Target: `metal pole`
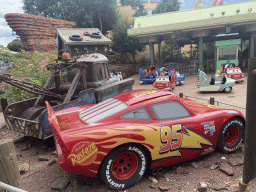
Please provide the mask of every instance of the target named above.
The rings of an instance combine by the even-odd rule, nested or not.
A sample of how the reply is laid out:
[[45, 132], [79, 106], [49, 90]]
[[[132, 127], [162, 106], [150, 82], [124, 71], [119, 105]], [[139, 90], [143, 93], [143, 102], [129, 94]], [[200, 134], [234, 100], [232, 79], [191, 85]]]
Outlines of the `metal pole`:
[[254, 56], [254, 38], [255, 32], [251, 32], [250, 40], [249, 45], [250, 43], [250, 49], [249, 54], [250, 52], [250, 58], [253, 58]]
[[11, 186], [0, 181], [0, 192], [2, 187], [2, 189], [5, 189], [8, 191], [13, 192], [28, 192], [21, 189]]
[[153, 65], [154, 65], [154, 45], [151, 41], [149, 44], [150, 54], [150, 64]]
[[179, 93], [179, 97], [183, 98], [183, 93]]
[[248, 77], [247, 84], [247, 96], [246, 111], [246, 115], [245, 136], [245, 149], [244, 160], [243, 173], [243, 177], [239, 184], [239, 191], [241, 192], [245, 191], [246, 187], [246, 186], [256, 175], [256, 152], [255, 148], [256, 128], [256, 115], [255, 111], [256, 105], [256, 96], [255, 98], [256, 92], [255, 86], [256, 82], [256, 58], [250, 58], [249, 61]]
[[199, 69], [202, 71], [204, 71], [203, 64], [203, 37], [199, 37]]
[[214, 97], [210, 97], [210, 104], [213, 105], [215, 104], [215, 100]]

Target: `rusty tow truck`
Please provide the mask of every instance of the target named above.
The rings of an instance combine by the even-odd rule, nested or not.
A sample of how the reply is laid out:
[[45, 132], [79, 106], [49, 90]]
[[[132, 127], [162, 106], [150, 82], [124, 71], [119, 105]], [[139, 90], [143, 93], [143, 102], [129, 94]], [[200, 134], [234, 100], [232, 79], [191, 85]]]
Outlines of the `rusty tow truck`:
[[[43, 87], [37, 85], [32, 83], [12, 79], [10, 75], [6, 74], [0, 74], [0, 80], [29, 92], [37, 95], [38, 97], [10, 104], [4, 109], [4, 117], [6, 122], [7, 128], [23, 134], [27, 136], [30, 136], [41, 139], [46, 139], [53, 136], [52, 129], [48, 121], [48, 115], [45, 103], [46, 100], [52, 105], [54, 110], [57, 111], [68, 108], [88, 104], [94, 104], [105, 100], [120, 93], [131, 90], [135, 82], [134, 78], [130, 78], [119, 81], [118, 78], [111, 78], [108, 68], [108, 59], [103, 55], [99, 53], [94, 53], [80, 58], [75, 61], [70, 61], [63, 63], [56, 63], [47, 65], [47, 70], [52, 70], [51, 74]], [[66, 83], [61, 83], [60, 73], [66, 73]]]

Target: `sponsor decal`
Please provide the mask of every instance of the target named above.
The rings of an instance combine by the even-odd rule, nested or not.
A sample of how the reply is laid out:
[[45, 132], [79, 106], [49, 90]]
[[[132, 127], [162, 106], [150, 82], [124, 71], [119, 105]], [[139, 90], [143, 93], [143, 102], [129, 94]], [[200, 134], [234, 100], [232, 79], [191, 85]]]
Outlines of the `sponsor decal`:
[[97, 156], [97, 152], [98, 150], [94, 142], [84, 142], [86, 141], [78, 143], [72, 148], [72, 150], [69, 156], [68, 155], [68, 159], [70, 159], [74, 167], [77, 164], [83, 166], [89, 165], [90, 164], [94, 162]]
[[205, 155], [214, 151], [212, 147], [205, 149], [201, 155]]
[[150, 90], [146, 91], [140, 91], [135, 93], [131, 93], [133, 96], [138, 97], [147, 95], [152, 94], [157, 92], [157, 90]]
[[158, 153], [162, 154], [170, 152], [170, 156], [182, 156], [178, 150], [183, 148], [184, 149], [193, 149], [195, 148], [200, 149], [202, 148], [201, 144], [209, 145], [212, 146], [212, 143], [208, 140], [199, 134], [180, 124], [179, 124], [174, 125], [170, 126], [172, 127], [166, 126], [161, 127], [160, 136], [161, 141], [162, 145], [160, 148], [160, 152]]
[[111, 171], [110, 168], [113, 161], [111, 158], [108, 162], [107, 168], [106, 171], [106, 177], [109, 183], [115, 187], [118, 188], [124, 188], [125, 186], [125, 184], [119, 184], [112, 180], [110, 174]]
[[140, 175], [142, 176], [145, 171], [146, 167], [145, 168], [146, 164], [146, 160], [144, 155], [141, 150], [136, 147], [129, 147], [129, 149], [127, 150], [134, 151], [140, 155], [142, 162], [142, 166], [140, 171], [139, 172]]
[[215, 131], [215, 128], [214, 121], [209, 121], [211, 122], [204, 122], [200, 124], [203, 125], [204, 129], [204, 133], [207, 134], [209, 132], [210, 132], [210, 136], [213, 136]]

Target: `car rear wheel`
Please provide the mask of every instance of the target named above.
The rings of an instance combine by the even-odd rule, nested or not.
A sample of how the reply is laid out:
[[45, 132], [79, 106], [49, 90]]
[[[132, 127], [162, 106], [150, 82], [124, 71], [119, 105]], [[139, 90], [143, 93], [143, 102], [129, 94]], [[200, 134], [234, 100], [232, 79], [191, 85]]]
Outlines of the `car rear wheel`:
[[177, 86], [181, 84], [181, 82], [179, 81], [175, 81], [175, 85]]
[[135, 184], [141, 179], [145, 172], [147, 163], [146, 154], [143, 149], [135, 145], [125, 145], [109, 153], [109, 154], [105, 159], [103, 162], [100, 172], [100, 176], [103, 181], [111, 188], [117, 190], [122, 190], [127, 188]]
[[231, 92], [232, 88], [233, 87], [225, 87], [224, 90], [224, 92], [228, 93]]
[[243, 122], [239, 119], [238, 118], [235, 118], [231, 119], [224, 124], [219, 134], [218, 142], [218, 146], [223, 153], [230, 153], [235, 151], [240, 145], [241, 144], [244, 137], [244, 126]]

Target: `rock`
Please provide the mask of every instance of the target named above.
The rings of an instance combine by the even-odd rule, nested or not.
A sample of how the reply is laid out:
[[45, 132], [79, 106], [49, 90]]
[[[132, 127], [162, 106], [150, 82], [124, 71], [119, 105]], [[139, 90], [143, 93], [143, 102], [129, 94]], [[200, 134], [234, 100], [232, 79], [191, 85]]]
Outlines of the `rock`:
[[38, 150], [34, 151], [31, 153], [31, 156], [36, 156], [40, 153], [37, 151]]
[[49, 161], [50, 159], [50, 158], [44, 155], [39, 155], [39, 161]]
[[204, 182], [199, 182], [197, 189], [199, 192], [203, 192], [207, 191], [207, 184]]
[[226, 190], [227, 188], [226, 184], [225, 186], [213, 185], [208, 187], [210, 189], [212, 189], [218, 191], [222, 190]]
[[243, 164], [242, 159], [238, 158], [231, 158], [233, 159], [229, 159], [228, 161], [230, 165], [234, 167], [235, 166], [239, 166]]
[[51, 184], [51, 188], [52, 190], [56, 190], [60, 191], [64, 189], [69, 183], [69, 179], [64, 177], [61, 177], [56, 180]]
[[219, 165], [215, 163], [211, 165], [210, 168], [212, 170], [214, 170], [218, 168], [219, 166]]
[[155, 189], [157, 188], [157, 186], [152, 184], [151, 183], [150, 188]]
[[30, 149], [28, 148], [30, 147], [26, 146], [20, 149], [22, 151], [26, 151]]
[[24, 173], [28, 172], [28, 171], [30, 167], [28, 163], [24, 163], [20, 165], [19, 164], [19, 168], [20, 174], [24, 174]]
[[157, 184], [158, 182], [154, 177], [150, 176], [148, 177], [149, 179], [153, 184]]
[[180, 166], [176, 169], [176, 173], [179, 174], [189, 174], [189, 171], [186, 169]]
[[50, 154], [57, 157], [57, 151], [54, 151]]
[[50, 166], [57, 162], [58, 161], [55, 157], [54, 159], [50, 160], [48, 164], [48, 166]]
[[158, 187], [160, 191], [167, 191], [171, 188], [168, 187], [160, 186]]
[[193, 168], [198, 169], [199, 167], [196, 162], [192, 162], [191, 165]]
[[220, 170], [229, 176], [231, 176], [235, 173], [234, 172], [231, 166], [227, 163], [221, 163], [220, 168]]
[[28, 14], [13, 13], [5, 14], [5, 18], [9, 26], [15, 31], [17, 35], [19, 35], [22, 42], [22, 48], [27, 51], [48, 52], [56, 50], [56, 38], [57, 28], [71, 28], [76, 23], [63, 20], [34, 15]]

